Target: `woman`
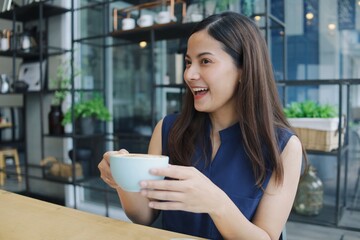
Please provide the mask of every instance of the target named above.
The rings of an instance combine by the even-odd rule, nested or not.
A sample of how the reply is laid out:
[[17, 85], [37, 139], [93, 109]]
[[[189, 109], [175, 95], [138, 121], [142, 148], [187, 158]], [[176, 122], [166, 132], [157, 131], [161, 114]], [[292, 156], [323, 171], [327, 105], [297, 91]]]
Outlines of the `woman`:
[[[169, 155], [171, 165], [164, 169], [153, 169], [151, 174], [166, 176], [164, 181], [141, 181], [141, 193], [126, 193], [114, 183], [109, 168], [109, 155], [114, 152], [107, 152], [99, 165], [102, 179], [108, 184], [116, 189], [127, 216], [134, 222], [147, 225], [152, 223], [162, 210], [162, 221], [164, 229], [212, 239], [278, 239], [290, 213], [296, 192], [301, 170], [302, 158], [304, 152], [299, 140], [293, 133], [283, 113], [276, 88], [266, 43], [255, 23], [246, 17], [231, 11], [206, 18], [196, 26], [188, 41], [188, 47], [185, 59], [186, 65], [184, 79], [187, 86], [184, 108], [180, 114], [167, 116], [156, 125], [149, 146], [148, 153]], [[127, 153], [126, 149], [119, 152]]]

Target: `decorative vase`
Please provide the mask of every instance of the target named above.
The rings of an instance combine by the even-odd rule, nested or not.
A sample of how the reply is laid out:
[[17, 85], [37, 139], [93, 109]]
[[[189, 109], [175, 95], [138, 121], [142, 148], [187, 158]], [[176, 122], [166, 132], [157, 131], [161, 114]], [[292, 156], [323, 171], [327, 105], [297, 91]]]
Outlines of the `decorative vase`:
[[49, 127], [49, 134], [55, 135], [59, 135], [64, 134], [64, 127], [61, 123], [63, 119], [63, 113], [60, 105], [52, 105], [50, 111], [48, 115]]
[[319, 177], [316, 174], [316, 169], [310, 165], [308, 172], [304, 174], [300, 181], [294, 203], [293, 207], [296, 213], [303, 215], [307, 215], [310, 216], [314, 215], [318, 215], [323, 206], [323, 184]]
[[91, 117], [86, 117], [82, 118], [76, 119], [75, 125], [76, 131], [75, 129], [75, 133], [82, 135], [90, 135], [95, 134], [96, 127], [97, 121], [95, 118]]

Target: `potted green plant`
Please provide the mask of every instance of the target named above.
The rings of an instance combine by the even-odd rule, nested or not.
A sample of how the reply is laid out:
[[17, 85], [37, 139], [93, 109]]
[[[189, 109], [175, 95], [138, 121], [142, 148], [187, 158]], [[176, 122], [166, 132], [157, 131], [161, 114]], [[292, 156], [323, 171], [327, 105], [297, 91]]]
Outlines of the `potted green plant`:
[[323, 105], [321, 105], [313, 101], [306, 101], [302, 102], [294, 102], [287, 106], [284, 110], [285, 115], [289, 118], [334, 118], [338, 116], [336, 109], [332, 106], [327, 104]]
[[[111, 116], [109, 111], [105, 105], [103, 99], [99, 96], [97, 96], [92, 99], [85, 101], [81, 101], [78, 103], [74, 104], [73, 109], [75, 120], [75, 132], [77, 133], [86, 135], [96, 133], [96, 127], [99, 122], [109, 121], [111, 120]], [[65, 113], [62, 123], [64, 125], [72, 123], [72, 108], [69, 108]]]
[[50, 79], [49, 85], [49, 89], [55, 89], [52, 99], [49, 113], [48, 114], [49, 130], [49, 134], [58, 135], [64, 134], [64, 127], [61, 123], [63, 119], [62, 104], [66, 97], [69, 91], [70, 85], [70, 75], [68, 69], [68, 62], [64, 61], [59, 64], [56, 73], [56, 77]]
[[[50, 78], [49, 89], [54, 90], [54, 93], [51, 102], [50, 111], [48, 115], [49, 125], [49, 134], [56, 134], [54, 135], [64, 134], [64, 127], [62, 124], [63, 117], [64, 117], [62, 109], [62, 105], [70, 91], [71, 86], [71, 82], [70, 59], [60, 59], [59, 65], [56, 70], [56, 75], [54, 78]], [[75, 69], [74, 77], [78, 76], [81, 72], [77, 69]]]
[[[312, 101], [306, 101], [302, 102], [294, 102], [284, 108], [284, 112], [290, 123], [297, 133], [306, 149], [313, 150], [331, 151], [339, 147], [338, 135], [339, 117], [335, 107], [327, 104], [322, 105]], [[344, 123], [343, 119], [341, 123]]]

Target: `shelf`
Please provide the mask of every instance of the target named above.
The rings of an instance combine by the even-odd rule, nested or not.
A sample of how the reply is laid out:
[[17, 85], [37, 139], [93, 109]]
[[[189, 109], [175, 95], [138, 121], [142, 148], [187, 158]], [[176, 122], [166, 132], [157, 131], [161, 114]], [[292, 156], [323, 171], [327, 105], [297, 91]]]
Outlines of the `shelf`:
[[285, 87], [304, 86], [310, 86], [329, 85], [355, 85], [360, 84], [360, 80], [358, 79], [327, 79], [317, 80], [319, 79], [314, 80], [308, 79], [310, 80], [284, 80], [276, 81], [276, 84], [280, 87]]
[[[74, 180], [73, 182], [72, 176], [66, 178], [49, 174], [50, 170], [46, 165], [44, 166], [39, 165], [41, 164], [28, 164], [28, 169], [35, 170], [37, 170], [36, 174], [34, 171], [32, 174], [28, 174], [27, 177], [30, 179], [44, 180], [57, 183], [66, 184], [73, 184]], [[80, 176], [75, 178], [75, 181], [79, 181], [85, 178], [82, 176]], [[71, 164], [68, 165], [71, 167]], [[63, 163], [62, 161], [59, 162]]]
[[75, 181], [73, 181], [72, 177], [68, 177], [67, 179], [60, 177], [48, 175], [44, 175], [42, 179], [45, 180], [52, 182], [60, 183], [65, 184], [73, 184], [73, 182], [76, 181], [74, 182], [81, 181], [79, 180], [83, 179], [83, 177], [79, 177], [74, 180]]
[[[104, 35], [98, 35], [90, 36], [74, 39], [74, 42], [86, 44], [100, 47], [100, 46], [104, 47], [103, 43], [96, 43], [101, 39], [108, 37], [114, 38], [118, 40], [123, 40], [127, 41], [131, 43], [137, 43], [141, 41], [146, 41], [151, 42], [151, 32], [153, 32], [155, 41], [163, 40], [180, 39], [187, 39], [190, 35], [197, 22], [184, 23], [180, 23], [172, 22], [165, 24], [155, 24], [149, 27], [139, 27], [129, 30], [117, 30]], [[126, 43], [115, 43], [113, 44], [107, 45], [107, 47], [112, 46], [117, 46], [126, 45]]]
[[105, 138], [104, 141], [119, 141], [119, 139], [125, 140], [123, 139], [144, 141], [148, 142], [150, 140], [151, 136], [147, 135], [143, 135], [139, 133], [133, 132], [124, 133], [126, 132], [120, 132], [122, 133], [108, 133], [89, 135], [73, 135], [69, 133], [62, 135], [54, 135], [46, 134], [42, 135], [45, 137], [56, 138], [87, 138], [91, 137], [95, 138], [96, 137], [100, 137]]
[[304, 223], [319, 224], [327, 226], [332, 226], [337, 225], [337, 210], [335, 206], [325, 205], [324, 205], [319, 214], [320, 215], [312, 216], [306, 216], [298, 214], [293, 211], [291, 213], [289, 219], [289, 221], [302, 222]]
[[66, 133], [62, 135], [49, 134], [45, 134], [43, 135], [44, 137], [59, 138], [67, 138], [82, 139], [87, 138], [85, 139], [92, 138], [97, 138], [104, 137], [107, 135], [104, 133], [100, 133], [88, 135], [83, 135], [68, 133]]
[[181, 20], [182, 18], [183, 20], [186, 15], [186, 1], [184, 0], [160, 0], [156, 1], [150, 1], [146, 2], [136, 5], [131, 5], [128, 7], [120, 9], [114, 8], [113, 11], [113, 25], [115, 30], [119, 29], [118, 28], [118, 22], [119, 18], [126, 18], [131, 17], [131, 13], [135, 11], [140, 12], [143, 10], [149, 10], [153, 8], [166, 7], [168, 6], [169, 8], [170, 19], [173, 19], [175, 16], [175, 5], [178, 4], [182, 4], [182, 15]]
[[[290, 214], [289, 221], [301, 222], [310, 224], [314, 224], [328, 226], [339, 226], [340, 220], [342, 218], [346, 203], [347, 175], [347, 170], [349, 146], [349, 140], [348, 131], [349, 121], [348, 117], [345, 121], [344, 131], [338, 127], [337, 128], [341, 138], [341, 145], [336, 145], [339, 147], [331, 152], [326, 151], [306, 150], [307, 155], [332, 156], [336, 161], [337, 166], [334, 175], [334, 179], [332, 179], [333, 188], [330, 193], [334, 199], [334, 205], [328, 204], [324, 205], [319, 215], [315, 216], [305, 216], [295, 213], [294, 211]], [[345, 88], [346, 86], [348, 91], [351, 84], [359, 84], [360, 80], [346, 79], [341, 80], [337, 79], [313, 79], [311, 80], [288, 80], [276, 81], [277, 87], [282, 87], [285, 94], [288, 89], [300, 87], [313, 86], [317, 87], [322, 86], [331, 86], [337, 88], [340, 96], [338, 102], [339, 106], [338, 115], [340, 119], [342, 114], [349, 115], [349, 91], [343, 95]], [[328, 184], [327, 179], [325, 179], [323, 184]], [[345, 101], [347, 107], [343, 108], [344, 102]]]
[[43, 18], [47, 18], [65, 13], [69, 11], [69, 9], [64, 8], [57, 6], [44, 3], [36, 2], [16, 8], [13, 10], [2, 12], [0, 14], [0, 18], [9, 20], [13, 20], [13, 14], [15, 14], [14, 18], [15, 16], [16, 21], [26, 22], [29, 21], [36, 20], [39, 18], [40, 12], [40, 4], [44, 5], [43, 6]]
[[159, 88], [172, 88], [181, 89], [185, 89], [185, 85], [183, 84], [157, 84], [155, 85], [154, 86], [154, 87]]
[[[36, 48], [28, 52], [26, 51], [20, 50], [16, 50], [0, 51], [0, 56], [7, 57], [13, 57], [15, 56], [19, 58], [30, 59], [40, 58], [40, 49]], [[63, 54], [67, 52], [69, 52], [69, 50], [53, 47], [44, 47], [43, 52], [44, 50], [43, 57], [44, 58], [45, 58], [49, 56], [55, 56]]]
[[104, 89], [96, 88], [90, 89], [80, 88], [76, 88], [71, 91], [78, 92], [100, 92], [104, 91]]
[[144, 1], [140, 0], [124, 0], [122, 1], [130, 4], [137, 5], [138, 5], [142, 3]]
[[[28, 91], [20, 93], [16, 92], [12, 92], [4, 93], [2, 94], [37, 94], [53, 94], [56, 92], [54, 91], [65, 90], [63, 89], [43, 89], [39, 91]], [[72, 89], [66, 89], [70, 94], [73, 90], [73, 92], [99, 92], [104, 91], [101, 89], [76, 89], [70, 90]]]
[[134, 29], [124, 31], [122, 30], [115, 31], [109, 34], [113, 37], [133, 42], [146, 41], [151, 41], [151, 31], [154, 31], [154, 36], [156, 41], [160, 40], [169, 39], [187, 38], [190, 34], [196, 23], [190, 22], [192, 23], [175, 23], [161, 24], [157, 24], [147, 27], [142, 28], [138, 27]]
[[143, 135], [139, 133], [133, 132], [131, 132], [127, 133], [122, 132], [120, 133], [114, 133], [113, 136], [118, 138], [119, 139], [135, 139], [140, 140], [144, 139], [148, 140], [151, 136], [147, 135]]
[[76, 185], [80, 186], [81, 187], [93, 190], [101, 191], [105, 191], [112, 192], [115, 190], [111, 188], [104, 182], [98, 177], [88, 177], [81, 180], [76, 181]]
[[22, 140], [7, 140], [5, 141], [0, 138], [1, 142], [0, 140], [0, 149], [1, 147], [14, 148], [18, 148], [16, 149], [20, 150], [24, 149], [25, 145], [24, 141]]
[[[337, 156], [338, 154], [338, 150], [334, 150], [330, 152], [321, 151], [313, 150], [306, 150], [307, 154], [318, 155], [322, 155]], [[341, 154], [345, 154], [343, 153], [348, 150], [348, 145], [343, 145], [341, 148]]]
[[9, 128], [11, 128], [12, 127], [12, 123], [10, 122], [1, 122], [0, 125], [0, 129]]
[[6, 93], [1, 93], [0, 96], [9, 95], [23, 95], [23, 93], [21, 92], [8, 92]]

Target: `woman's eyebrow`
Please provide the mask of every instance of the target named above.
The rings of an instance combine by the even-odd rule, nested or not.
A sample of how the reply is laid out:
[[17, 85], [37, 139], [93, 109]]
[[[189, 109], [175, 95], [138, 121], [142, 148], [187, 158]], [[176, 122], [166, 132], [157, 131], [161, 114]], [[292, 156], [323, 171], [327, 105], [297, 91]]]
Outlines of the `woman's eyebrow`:
[[[199, 53], [196, 57], [197, 58], [199, 58], [205, 55], [215, 55], [210, 52], [201, 52], [203, 53]], [[190, 58], [191, 60], [191, 58], [187, 53], [185, 57], [188, 58]]]

